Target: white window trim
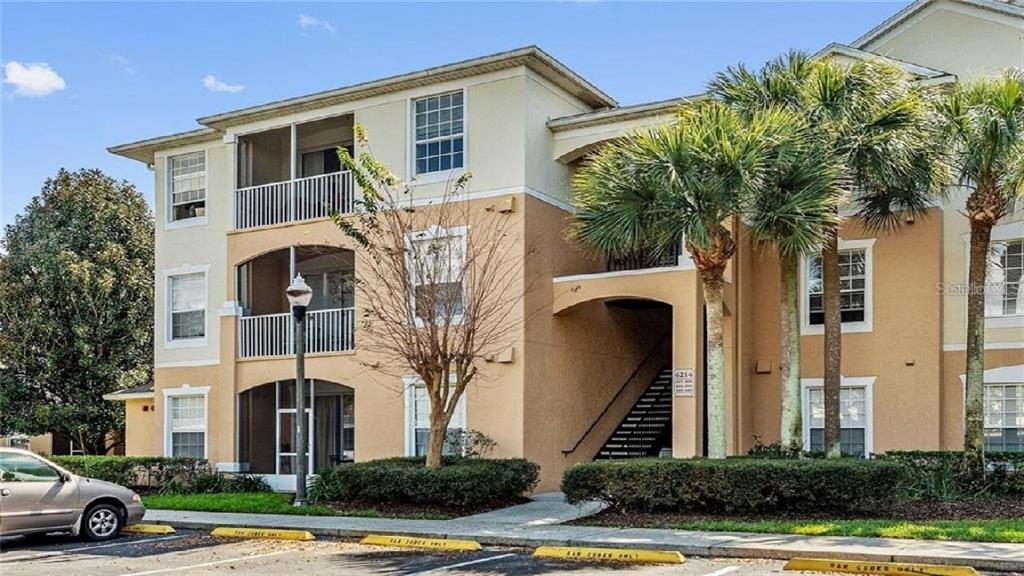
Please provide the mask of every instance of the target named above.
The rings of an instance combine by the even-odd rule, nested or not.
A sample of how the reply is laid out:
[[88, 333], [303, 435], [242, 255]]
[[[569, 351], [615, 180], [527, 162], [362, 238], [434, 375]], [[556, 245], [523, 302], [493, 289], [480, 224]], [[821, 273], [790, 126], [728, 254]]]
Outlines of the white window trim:
[[[164, 182], [166, 218], [164, 220], [164, 229], [173, 230], [203, 225], [207, 225], [210, 212], [210, 184], [209, 180], [210, 170], [208, 150], [204, 148], [199, 150], [185, 151], [169, 155], [164, 158], [165, 175]], [[174, 158], [202, 152], [205, 166], [204, 176], [206, 184], [204, 202], [204, 215], [178, 220], [173, 220], [173, 193], [171, 163]]]
[[[406, 99], [406, 126], [409, 145], [408, 146], [407, 181], [412, 187], [449, 181], [454, 182], [468, 170], [469, 166], [469, 100], [467, 87], [458, 87], [438, 92], [411, 96]], [[462, 132], [463, 144], [463, 166], [446, 171], [440, 171], [417, 175], [415, 149], [416, 144], [415, 131], [415, 102], [421, 99], [461, 91], [463, 96], [463, 128]]]
[[[406, 235], [406, 246], [411, 258], [413, 251], [413, 243], [425, 239], [439, 240], [454, 237], [461, 237], [463, 259], [465, 257], [467, 237], [471, 228], [468, 225], [443, 228], [435, 226], [428, 229], [410, 233]], [[414, 279], [410, 277], [410, 285], [413, 291], [409, 296], [413, 319], [417, 327], [425, 327], [422, 319], [416, 314], [415, 295], [415, 288], [419, 286]], [[452, 325], [462, 325], [463, 315], [453, 316]], [[465, 308], [465, 285], [463, 281], [463, 304]]]
[[204, 430], [204, 458], [209, 458], [209, 413], [208, 394], [211, 387], [205, 386], [194, 387], [188, 384], [184, 384], [176, 388], [167, 388], [163, 389], [164, 401], [164, 416], [163, 420], [164, 426], [164, 457], [171, 457], [173, 453], [171, 438], [171, 421], [170, 398], [178, 396], [202, 396], [204, 403], [204, 413], [205, 417]]
[[[990, 242], [1024, 239], [1024, 220], [1016, 222], [1010, 222], [992, 227]], [[1002, 315], [988, 315], [986, 305], [985, 328], [1011, 328], [1024, 327], [1024, 314]], [[965, 249], [965, 287], [969, 280], [970, 248], [970, 233], [964, 235]], [[965, 308], [967, 298], [964, 298]]]
[[[877, 238], [846, 240], [839, 239], [838, 250], [848, 250], [863, 249], [865, 253], [865, 316], [863, 321], [857, 322], [844, 322], [841, 326], [841, 333], [867, 333], [873, 331], [873, 247]], [[809, 317], [809, 294], [807, 288], [807, 259], [804, 255], [800, 259], [799, 274], [801, 335], [824, 335], [824, 325], [811, 325]]]
[[[862, 377], [845, 377], [841, 378], [841, 388], [865, 388], [865, 437], [864, 441], [865, 447], [865, 458], [874, 453], [873, 434], [873, 388], [876, 376]], [[802, 378], [801, 385], [802, 433], [804, 450], [810, 450], [810, 413], [809, 390], [814, 389], [821, 389], [824, 385], [824, 378]]]
[[[174, 349], [206, 347], [208, 340], [210, 324], [209, 287], [209, 265], [193, 265], [185, 264], [179, 267], [164, 270], [164, 308], [165, 306], [163, 336], [165, 349]], [[204, 316], [204, 336], [196, 338], [176, 339], [171, 338], [172, 324], [171, 316], [172, 306], [171, 277], [196, 273], [202, 273], [204, 277], [204, 294], [203, 299], [206, 306]]]
[[[984, 398], [984, 387], [989, 384], [996, 385], [1015, 385], [1024, 384], [1024, 364], [1017, 364], [983, 370], [982, 388], [983, 400]], [[960, 374], [961, 388], [961, 417], [964, 422], [966, 414], [966, 374]], [[984, 409], [983, 411], [983, 429], [984, 427]]]
[[[404, 450], [407, 457], [415, 456], [415, 388], [424, 383], [419, 376], [403, 376], [405, 409], [404, 425], [405, 429], [405, 441]], [[466, 397], [467, 389], [459, 399], [452, 419], [460, 418], [465, 426], [464, 430], [468, 431], [469, 427], [466, 406]], [[453, 384], [455, 379], [454, 375], [449, 378]]]

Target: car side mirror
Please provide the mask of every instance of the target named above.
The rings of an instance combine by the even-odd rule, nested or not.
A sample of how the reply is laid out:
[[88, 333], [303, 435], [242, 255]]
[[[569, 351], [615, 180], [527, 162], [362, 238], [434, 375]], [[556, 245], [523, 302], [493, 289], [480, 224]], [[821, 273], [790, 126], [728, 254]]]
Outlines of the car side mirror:
[[71, 481], [71, 476], [70, 474], [65, 472], [61, 472], [59, 476], [60, 476], [60, 482], [63, 483], [67, 483]]

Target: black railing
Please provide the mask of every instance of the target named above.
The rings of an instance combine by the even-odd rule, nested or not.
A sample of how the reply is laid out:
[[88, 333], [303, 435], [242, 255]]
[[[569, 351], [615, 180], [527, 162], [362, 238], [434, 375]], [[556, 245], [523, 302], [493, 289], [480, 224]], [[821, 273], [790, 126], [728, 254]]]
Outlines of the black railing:
[[615, 394], [609, 401], [597, 417], [592, 421], [590, 425], [570, 449], [563, 449], [562, 452], [564, 456], [574, 453], [616, 402], [640, 371], [663, 345], [666, 339], [671, 336], [671, 328], [660, 336], [657, 342], [637, 365], [623, 383]]
[[641, 252], [619, 257], [607, 259], [606, 265], [609, 272], [631, 270], [638, 270], [651, 268], [672, 267], [678, 265], [679, 258], [682, 254], [682, 243], [674, 243], [666, 249]]

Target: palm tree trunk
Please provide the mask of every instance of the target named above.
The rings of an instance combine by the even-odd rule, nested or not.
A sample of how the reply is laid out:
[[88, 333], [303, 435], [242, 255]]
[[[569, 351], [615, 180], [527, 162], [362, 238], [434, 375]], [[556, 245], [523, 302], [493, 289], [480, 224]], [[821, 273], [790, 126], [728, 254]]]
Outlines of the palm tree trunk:
[[707, 333], [706, 337], [707, 371], [707, 405], [708, 441], [707, 454], [709, 458], [726, 458], [726, 417], [724, 372], [725, 368], [723, 326], [723, 278], [721, 269], [701, 274], [704, 293]]
[[828, 457], [833, 458], [841, 456], [840, 432], [841, 428], [840, 413], [841, 367], [841, 326], [838, 235], [838, 228], [833, 228], [822, 250], [822, 270], [824, 325], [824, 382], [823, 386], [824, 406], [824, 448]]
[[984, 404], [983, 395], [985, 328], [985, 285], [992, 225], [986, 218], [970, 218], [970, 254], [968, 283], [966, 371], [966, 384], [964, 450], [968, 463], [984, 465], [984, 427], [983, 416]]
[[800, 380], [800, 354], [798, 269], [799, 255], [780, 255], [780, 299], [781, 321], [781, 348], [780, 370], [782, 397], [781, 432], [781, 443], [783, 447], [799, 449], [802, 445], [802, 414]]

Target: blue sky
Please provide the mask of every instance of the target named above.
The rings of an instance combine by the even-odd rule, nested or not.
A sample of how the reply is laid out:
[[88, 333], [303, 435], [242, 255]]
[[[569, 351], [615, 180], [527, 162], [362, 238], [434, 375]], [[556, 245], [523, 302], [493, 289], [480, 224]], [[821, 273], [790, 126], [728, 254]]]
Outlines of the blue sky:
[[196, 128], [195, 117], [392, 75], [536, 43], [625, 105], [698, 93], [716, 70], [741, 61], [754, 66], [791, 48], [815, 51], [833, 41], [850, 42], [906, 4], [899, 2], [702, 3], [646, 4], [593, 2], [453, 4], [222, 3], [0, 3], [0, 58], [3, 68], [0, 222], [9, 224], [57, 168], [95, 167], [136, 184], [152, 202], [153, 177], [142, 164], [108, 154], [107, 146]]

